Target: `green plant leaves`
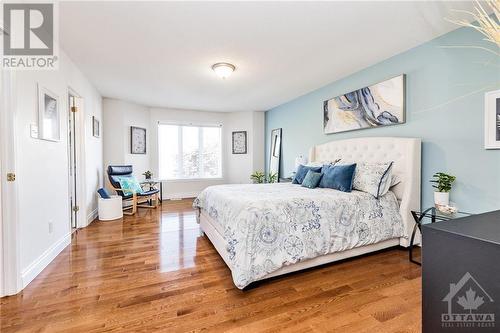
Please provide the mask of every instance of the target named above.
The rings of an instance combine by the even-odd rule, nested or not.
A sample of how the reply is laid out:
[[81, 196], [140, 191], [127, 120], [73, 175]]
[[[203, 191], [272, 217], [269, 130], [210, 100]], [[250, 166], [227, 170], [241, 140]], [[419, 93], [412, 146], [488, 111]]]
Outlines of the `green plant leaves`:
[[433, 175], [433, 179], [430, 180], [431, 183], [435, 183], [437, 185], [432, 185], [432, 187], [437, 189], [440, 192], [450, 192], [452, 187], [452, 183], [455, 181], [456, 177], [442, 172], [438, 172]]

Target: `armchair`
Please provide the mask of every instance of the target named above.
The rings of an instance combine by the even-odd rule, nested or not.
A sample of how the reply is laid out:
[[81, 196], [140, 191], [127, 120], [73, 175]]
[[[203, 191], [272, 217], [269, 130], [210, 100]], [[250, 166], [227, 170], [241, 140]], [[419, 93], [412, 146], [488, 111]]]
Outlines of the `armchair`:
[[157, 208], [159, 200], [158, 194], [160, 190], [156, 189], [144, 190], [140, 188], [136, 190], [122, 188], [121, 182], [128, 179], [138, 184], [133, 175], [133, 167], [130, 165], [123, 165], [119, 166], [108, 166], [107, 172], [110, 185], [122, 199], [125, 202], [130, 202], [131, 204], [123, 208], [124, 214], [129, 215], [135, 214], [138, 208]]

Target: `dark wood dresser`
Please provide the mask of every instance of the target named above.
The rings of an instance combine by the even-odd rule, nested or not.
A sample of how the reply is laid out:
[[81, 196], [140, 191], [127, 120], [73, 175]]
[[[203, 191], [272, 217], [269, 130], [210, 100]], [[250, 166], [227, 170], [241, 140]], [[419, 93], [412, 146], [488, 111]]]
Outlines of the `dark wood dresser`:
[[422, 325], [424, 333], [443, 332], [461, 332], [465, 333], [500, 332], [500, 211], [496, 211], [462, 218], [430, 224], [422, 226]]

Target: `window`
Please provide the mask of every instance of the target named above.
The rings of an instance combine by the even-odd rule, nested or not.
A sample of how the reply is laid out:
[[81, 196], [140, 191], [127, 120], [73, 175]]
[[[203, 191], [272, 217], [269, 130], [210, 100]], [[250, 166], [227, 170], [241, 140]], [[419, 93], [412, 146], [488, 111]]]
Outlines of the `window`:
[[212, 178], [218, 178], [222, 177], [221, 136], [221, 126], [207, 126], [178, 125], [164, 124], [159, 124], [158, 130], [159, 150], [159, 175], [161, 179], [189, 179]]

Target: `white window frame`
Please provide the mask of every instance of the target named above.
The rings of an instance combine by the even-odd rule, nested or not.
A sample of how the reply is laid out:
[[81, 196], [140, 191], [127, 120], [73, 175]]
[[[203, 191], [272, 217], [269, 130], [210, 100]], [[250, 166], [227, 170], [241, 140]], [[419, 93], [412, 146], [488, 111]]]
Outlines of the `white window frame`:
[[[215, 177], [205, 178], [201, 177], [195, 178], [162, 178], [161, 180], [168, 183], [187, 182], [212, 181], [219, 181], [224, 179], [224, 163], [225, 159], [224, 134], [224, 129], [222, 124], [218, 123], [208, 123], [190, 122], [168, 121], [159, 121], [157, 125], [157, 148], [157, 162], [158, 174], [160, 174], [161, 167], [160, 164], [161, 164], [159, 156], [160, 154], [160, 140], [159, 129], [161, 125], [187, 126], [198, 127], [215, 127], [220, 128], [221, 132], [220, 134], [221, 140], [221, 153], [220, 157], [221, 169], [221, 173], [220, 177]], [[182, 146], [182, 131], [178, 131], [178, 146], [180, 150]], [[180, 153], [178, 159], [181, 160], [177, 162], [182, 166], [182, 158]], [[202, 142], [202, 138], [199, 134], [199, 146]]]

